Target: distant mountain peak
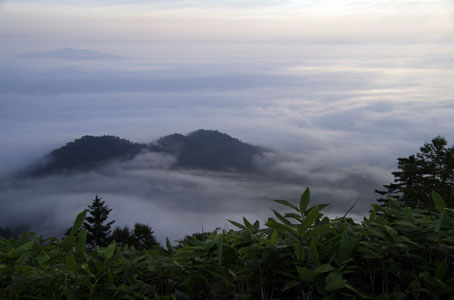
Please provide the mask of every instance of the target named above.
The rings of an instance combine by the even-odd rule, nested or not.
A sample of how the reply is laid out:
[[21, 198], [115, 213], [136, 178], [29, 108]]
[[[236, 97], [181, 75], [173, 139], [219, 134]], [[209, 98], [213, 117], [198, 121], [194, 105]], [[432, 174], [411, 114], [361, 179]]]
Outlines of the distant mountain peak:
[[20, 58], [31, 59], [49, 59], [72, 60], [121, 60], [126, 59], [126, 57], [120, 56], [115, 55], [93, 50], [84, 49], [66, 48], [54, 50], [47, 52], [40, 52], [26, 53], [21, 55]]
[[255, 169], [253, 156], [263, 153], [263, 149], [243, 142], [224, 133], [214, 130], [199, 129], [190, 133], [185, 136], [180, 134], [174, 134], [162, 137], [156, 143], [165, 152], [171, 153], [177, 157], [179, 167], [194, 168], [212, 170], [227, 170], [232, 169], [246, 171], [250, 171]]
[[129, 161], [141, 153], [150, 152], [158, 152], [172, 154], [176, 159], [176, 167], [191, 169], [200, 169], [218, 171], [227, 171], [231, 170], [244, 171], [252, 171], [256, 169], [254, 162], [254, 156], [262, 153], [264, 149], [243, 142], [217, 130], [208, 130], [200, 129], [185, 135], [177, 133], [161, 137], [155, 142], [148, 145], [135, 143], [128, 140], [113, 136], [83, 136], [59, 148], [52, 151], [38, 163], [31, 167], [27, 172], [31, 175], [38, 176], [61, 172], [75, 172], [95, 169], [109, 163], [117, 161]]

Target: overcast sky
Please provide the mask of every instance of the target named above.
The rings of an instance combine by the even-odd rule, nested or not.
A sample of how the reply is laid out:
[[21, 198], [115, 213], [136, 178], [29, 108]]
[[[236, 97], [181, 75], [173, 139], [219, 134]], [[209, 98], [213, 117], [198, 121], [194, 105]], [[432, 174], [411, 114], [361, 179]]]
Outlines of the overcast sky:
[[[149, 142], [165, 134], [176, 132], [186, 133], [199, 128], [217, 129], [248, 142], [272, 148], [276, 153], [263, 158], [260, 162], [269, 173], [289, 181], [281, 193], [288, 195], [289, 190], [296, 191], [296, 181], [303, 187], [310, 184], [325, 194], [329, 186], [345, 190], [343, 199], [360, 197], [366, 187], [372, 191], [365, 198], [368, 204], [373, 198], [373, 187], [388, 183], [397, 158], [415, 153], [422, 144], [439, 135], [445, 136], [451, 145], [454, 140], [454, 1], [414, 1], [392, 0], [336, 1], [332, 0], [304, 1], [170, 1], [45, 1], [15, 0], [0, 2], [0, 174], [5, 175], [26, 165], [53, 149], [82, 135], [113, 134], [139, 142]], [[10, 203], [11, 195], [50, 199], [63, 194], [81, 205], [93, 191], [106, 193], [119, 201], [114, 189], [105, 185], [101, 187], [80, 185], [79, 195], [67, 187], [80, 178], [70, 178], [58, 188], [50, 178], [47, 183], [54, 188], [50, 191], [36, 190], [32, 183], [0, 193], [0, 201]], [[48, 53], [63, 48], [86, 49], [127, 57], [121, 60], [55, 59]], [[235, 194], [240, 199], [251, 199], [250, 195], [242, 185]], [[22, 58], [23, 53], [45, 53], [47, 58]], [[130, 191], [130, 198], [143, 197], [144, 193]], [[194, 180], [202, 185], [189, 189], [199, 191], [209, 185]], [[224, 208], [226, 216], [239, 212]], [[211, 198], [214, 192], [211, 188], [204, 197]], [[239, 186], [229, 179], [227, 186]], [[245, 207], [245, 214], [256, 210]], [[277, 187], [272, 195], [280, 194]], [[117, 180], [124, 175], [118, 171]], [[144, 180], [141, 173], [137, 181]]]

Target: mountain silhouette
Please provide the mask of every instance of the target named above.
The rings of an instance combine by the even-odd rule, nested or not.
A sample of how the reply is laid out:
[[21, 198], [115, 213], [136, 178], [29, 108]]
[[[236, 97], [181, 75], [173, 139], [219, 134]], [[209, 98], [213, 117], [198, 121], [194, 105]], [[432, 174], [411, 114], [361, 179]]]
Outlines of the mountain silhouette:
[[224, 133], [214, 130], [206, 130], [200, 129], [185, 136], [180, 134], [173, 134], [160, 138], [156, 143], [157, 146], [162, 148], [163, 151], [175, 155], [179, 166], [189, 168], [196, 168], [210, 170], [227, 170], [232, 169], [246, 171], [254, 170], [253, 157], [263, 152], [261, 148], [243, 142]]
[[92, 50], [68, 48], [59, 49], [47, 52], [42, 52], [26, 53], [21, 55], [20, 57], [26, 59], [49, 59], [72, 60], [119, 60], [126, 59], [126, 57], [119, 56], [101, 52]]
[[52, 151], [26, 171], [27, 175], [41, 176], [61, 172], [74, 172], [92, 170], [111, 162], [131, 160], [140, 153], [153, 152], [169, 153], [176, 157], [176, 168], [183, 168], [225, 171], [235, 170], [242, 171], [251, 171], [255, 170], [254, 156], [262, 153], [264, 149], [243, 142], [224, 133], [214, 130], [205, 130], [201, 129], [185, 135], [177, 133], [165, 136], [150, 144], [135, 143], [128, 140], [113, 136], [84, 136]]
[[105, 135], [96, 137], [92, 136], [84, 136], [69, 143], [59, 148], [52, 151], [42, 159], [36, 165], [32, 166], [29, 172], [33, 175], [44, 175], [56, 172], [67, 171], [81, 171], [93, 169], [98, 167], [105, 163], [115, 160], [128, 160], [133, 158], [139, 153], [148, 149], [147, 145], [135, 143], [129, 141], [118, 137]]

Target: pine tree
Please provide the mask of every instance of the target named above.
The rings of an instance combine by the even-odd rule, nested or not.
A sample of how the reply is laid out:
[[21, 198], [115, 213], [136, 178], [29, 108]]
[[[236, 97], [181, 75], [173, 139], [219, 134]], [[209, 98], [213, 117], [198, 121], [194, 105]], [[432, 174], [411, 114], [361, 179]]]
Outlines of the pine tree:
[[111, 237], [111, 225], [115, 222], [114, 220], [107, 223], [105, 223], [112, 209], [108, 209], [110, 208], [101, 199], [97, 194], [91, 205], [88, 206], [88, 215], [85, 222], [84, 221], [84, 226], [87, 231], [87, 243], [92, 246], [106, 246], [109, 244]]

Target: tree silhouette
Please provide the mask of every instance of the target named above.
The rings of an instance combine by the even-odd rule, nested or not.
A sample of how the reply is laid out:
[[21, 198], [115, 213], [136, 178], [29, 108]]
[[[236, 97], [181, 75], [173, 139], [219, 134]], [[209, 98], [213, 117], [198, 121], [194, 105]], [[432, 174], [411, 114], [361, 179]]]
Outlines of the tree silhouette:
[[8, 239], [13, 236], [12, 232], [11, 232], [10, 228], [5, 226], [6, 227], [0, 227], [0, 237], [2, 237], [6, 239]]
[[87, 243], [92, 246], [107, 246], [109, 243], [111, 235], [111, 225], [115, 222], [114, 220], [107, 223], [106, 222], [108, 218], [109, 214], [112, 209], [109, 209], [107, 205], [105, 205], [105, 201], [102, 201], [101, 198], [96, 195], [91, 205], [88, 206], [88, 215], [83, 225], [87, 231]]
[[134, 226], [133, 237], [134, 245], [136, 249], [149, 249], [154, 246], [158, 244], [154, 236], [153, 237], [153, 232], [150, 226], [144, 224], [136, 223]]
[[[388, 185], [384, 185], [386, 191], [375, 191], [383, 195], [387, 194], [391, 196], [407, 206], [419, 208], [433, 208], [433, 203], [431, 197], [432, 189], [440, 194], [445, 200], [447, 207], [454, 207], [454, 146], [447, 147], [447, 142], [445, 138], [438, 136], [429, 143], [425, 143], [420, 149], [421, 152], [406, 158], [398, 158], [398, 171], [393, 172], [394, 178], [394, 182]], [[377, 200], [383, 205], [387, 205], [387, 199], [381, 198]]]
[[132, 246], [139, 250], [145, 249], [149, 249], [158, 244], [154, 236], [153, 237], [153, 232], [150, 226], [140, 223], [136, 223], [133, 230], [131, 230], [126, 226], [122, 228], [118, 227], [114, 230], [112, 237], [117, 243], [118, 246], [122, 248], [127, 245]]

